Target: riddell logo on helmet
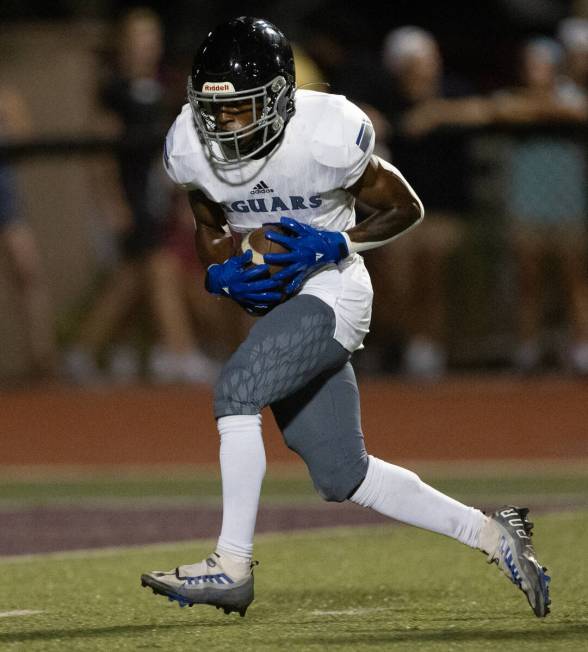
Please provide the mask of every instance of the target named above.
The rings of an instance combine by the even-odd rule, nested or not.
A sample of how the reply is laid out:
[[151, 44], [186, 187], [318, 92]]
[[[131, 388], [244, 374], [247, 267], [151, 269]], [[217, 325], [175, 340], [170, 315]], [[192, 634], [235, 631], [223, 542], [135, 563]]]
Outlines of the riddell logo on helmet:
[[209, 82], [205, 82], [202, 88], [202, 92], [209, 93], [213, 92], [217, 93], [221, 93], [225, 92], [227, 93], [231, 92], [235, 92], [234, 85], [230, 82], [219, 82], [215, 83]]

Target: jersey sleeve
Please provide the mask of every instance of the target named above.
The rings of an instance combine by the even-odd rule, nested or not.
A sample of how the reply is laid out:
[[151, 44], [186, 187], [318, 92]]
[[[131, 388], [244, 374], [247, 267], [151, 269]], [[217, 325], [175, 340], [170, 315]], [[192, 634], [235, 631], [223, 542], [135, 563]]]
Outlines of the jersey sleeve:
[[164, 142], [163, 155], [163, 161], [164, 167], [168, 175], [175, 184], [179, 183], [178, 182], [177, 177], [174, 172], [174, 168], [172, 164], [171, 154], [173, 142], [173, 131], [175, 124], [167, 132]]
[[179, 161], [174, 151], [174, 138], [177, 127], [178, 121], [176, 120], [169, 130], [164, 141], [163, 158], [164, 167], [168, 175], [174, 183], [183, 187], [185, 186], [184, 175], [183, 176]]
[[354, 184], [361, 176], [365, 170], [373, 153], [375, 144], [375, 135], [373, 126], [366, 114], [357, 130], [357, 123], [352, 133], [352, 139], [355, 132], [355, 145], [362, 153], [355, 151], [352, 163], [347, 170], [341, 187], [348, 188]]
[[186, 116], [182, 112], [170, 128], [166, 136], [163, 149], [163, 164], [168, 175], [175, 184], [186, 190], [198, 189], [198, 185], [195, 181], [198, 177], [197, 169], [198, 163], [198, 158], [192, 145], [192, 135], [188, 130]]
[[367, 166], [374, 150], [375, 136], [373, 125], [367, 115], [357, 106], [342, 96], [331, 96], [330, 104], [319, 120], [311, 141], [312, 154], [318, 162], [330, 169], [337, 187], [349, 188], [360, 178]]

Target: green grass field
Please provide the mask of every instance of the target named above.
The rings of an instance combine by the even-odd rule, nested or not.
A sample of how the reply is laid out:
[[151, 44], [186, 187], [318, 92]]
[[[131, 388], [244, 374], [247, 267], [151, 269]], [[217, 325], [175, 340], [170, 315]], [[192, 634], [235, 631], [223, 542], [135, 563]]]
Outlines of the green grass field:
[[[220, 505], [220, 479], [217, 467], [128, 468], [104, 470], [61, 468], [5, 470], [0, 472], [0, 510], [21, 506], [47, 506], [79, 504], [118, 505], [190, 504], [209, 505]], [[476, 505], [491, 504], [511, 501], [556, 508], [563, 503], [588, 507], [588, 470], [586, 460], [575, 462], [535, 462], [523, 464], [510, 461], [483, 463], [405, 463], [407, 467], [417, 472], [423, 480], [455, 498]], [[318, 499], [303, 465], [271, 465], [263, 484], [263, 500], [265, 504], [317, 504]]]
[[[523, 595], [478, 553], [443, 537], [405, 526], [357, 527], [262, 535], [256, 539], [256, 598], [244, 619], [204, 606], [183, 609], [139, 586], [140, 572], [196, 561], [211, 550], [212, 540], [168, 545], [20, 557], [0, 558], [0, 650], [86, 650], [91, 651], [173, 649], [202, 650], [498, 650], [588, 650], [588, 508], [580, 505], [586, 498], [586, 471], [546, 469], [541, 483], [516, 479], [502, 468], [499, 481], [488, 472], [439, 475], [437, 485], [490, 504], [510, 489], [518, 498], [536, 491], [551, 498], [552, 511], [534, 517], [538, 555], [552, 573], [553, 612], [544, 620], [535, 619]], [[216, 479], [212, 473], [194, 481], [180, 474], [174, 479], [148, 479], [136, 473], [123, 477], [71, 477], [61, 484], [54, 480], [6, 479], [0, 484], [0, 505], [61, 503], [65, 501], [108, 500], [188, 499], [197, 485], [202, 501], [218, 500]], [[304, 476], [294, 473], [286, 477], [269, 477], [264, 499], [297, 503], [316, 501]], [[557, 512], [555, 507], [571, 496], [579, 509]]]

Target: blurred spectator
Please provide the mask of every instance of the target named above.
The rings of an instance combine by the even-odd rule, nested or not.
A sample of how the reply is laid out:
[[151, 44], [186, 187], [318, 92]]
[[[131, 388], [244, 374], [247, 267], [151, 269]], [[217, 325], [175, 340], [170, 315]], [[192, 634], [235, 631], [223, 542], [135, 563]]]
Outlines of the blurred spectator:
[[308, 12], [304, 19], [305, 31], [304, 48], [320, 68], [332, 93], [345, 95], [354, 102], [360, 101], [373, 105], [379, 96], [379, 86], [373, 82], [379, 75], [377, 62], [368, 50], [357, 45], [361, 41], [360, 34], [367, 30], [361, 8], [351, 6], [342, 12], [337, 6], [339, 4], [332, 1], [330, 11], [325, 11], [325, 6], [320, 6]]
[[[96, 186], [102, 193], [112, 223], [119, 235], [120, 259], [104, 289], [82, 322], [77, 342], [66, 354], [66, 372], [75, 382], [90, 382], [100, 377], [96, 360], [105, 347], [127, 333], [129, 316], [144, 299], [155, 322], [157, 343], [150, 352], [148, 370], [154, 382], [211, 381], [216, 373], [216, 364], [198, 348], [185, 321], [186, 315], [181, 294], [174, 290], [174, 277], [164, 245], [171, 209], [172, 189], [162, 168], [161, 153], [165, 130], [176, 107], [167, 107], [165, 80], [162, 69], [163, 35], [159, 17], [150, 9], [139, 7], [127, 11], [118, 24], [115, 55], [101, 88], [100, 101], [113, 118], [120, 141], [115, 166], [103, 167]], [[113, 376], [121, 380], [132, 380], [139, 371], [139, 354], [135, 346], [126, 343], [113, 346], [110, 365]]]
[[[493, 99], [495, 120], [500, 123], [536, 125], [546, 122], [550, 127], [525, 131], [512, 140], [506, 178], [508, 182], [505, 199], [507, 215], [510, 219], [512, 243], [518, 275], [517, 314], [518, 345], [514, 357], [519, 370], [530, 372], [540, 368], [545, 356], [545, 307], [544, 302], [546, 281], [561, 280], [560, 288], [569, 326], [569, 343], [565, 350], [566, 362], [578, 373], [588, 373], [588, 299], [587, 232], [585, 218], [587, 209], [585, 141], [577, 142], [577, 132], [559, 133], [553, 129], [555, 124], [580, 124], [588, 118], [587, 96], [578, 86], [562, 75], [563, 53], [558, 43], [546, 36], [527, 40], [522, 47], [518, 86], [496, 94]], [[556, 259], [560, 273], [545, 277], [548, 255]]]
[[464, 233], [464, 218], [470, 209], [467, 183], [469, 176], [467, 140], [462, 132], [446, 128], [450, 125], [462, 125], [479, 121], [479, 105], [473, 102], [447, 104], [447, 98], [465, 97], [472, 92], [469, 84], [445, 71], [439, 45], [432, 34], [416, 26], [404, 26], [391, 31], [384, 40], [383, 63], [388, 75], [386, 96], [382, 107], [390, 128], [389, 148], [392, 162], [399, 168], [421, 198], [425, 207], [426, 219], [415, 230], [405, 235], [398, 247], [392, 245], [369, 256], [368, 264], [383, 271], [372, 276], [385, 282], [374, 291], [396, 295], [396, 301], [379, 302], [380, 310], [374, 314], [374, 331], [385, 337], [401, 327], [403, 337], [407, 338], [402, 361], [404, 371], [415, 378], [436, 379], [445, 374], [447, 362], [446, 337], [447, 290], [444, 275], [446, 262], [462, 240]]
[[[46, 278], [41, 262], [37, 244], [32, 230], [23, 218], [17, 185], [16, 174], [8, 162], [0, 160], [0, 243], [18, 291], [24, 317], [24, 328], [30, 353], [32, 377], [46, 377], [54, 374], [56, 359], [56, 347], [53, 312]], [[31, 124], [28, 108], [18, 90], [0, 85], [0, 139], [4, 141], [26, 139], [31, 136]]]
[[[322, 73], [320, 78], [323, 83], [310, 89], [343, 95], [358, 105], [368, 116], [372, 122], [376, 137], [375, 153], [389, 159], [386, 141], [389, 130], [389, 125], [380, 107], [384, 104], [385, 92], [379, 61], [366, 48], [358, 47], [358, 32], [366, 32], [365, 18], [360, 8], [350, 8], [343, 13], [334, 6], [330, 13], [321, 8], [308, 14], [305, 19], [306, 30], [305, 49]], [[297, 81], [298, 88], [304, 86], [296, 59]], [[359, 210], [358, 219], [364, 217]], [[294, 52], [296, 58], [296, 46]]]
[[560, 21], [557, 31], [557, 37], [564, 49], [565, 61], [565, 72], [572, 82], [588, 93], [588, 19], [577, 17], [570, 17]]
[[205, 271], [196, 255], [194, 239], [194, 218], [186, 193], [175, 189], [173, 198], [172, 217], [163, 247], [158, 257], [157, 271], [162, 277], [158, 285], [161, 301], [169, 301], [172, 305], [164, 312], [169, 315], [177, 315], [174, 328], [167, 329], [175, 334], [177, 341], [172, 350], [185, 350], [196, 342], [206, 349], [209, 355], [214, 359], [222, 360], [227, 359], [240, 343], [255, 320], [235, 303], [219, 299], [206, 291], [204, 284]]

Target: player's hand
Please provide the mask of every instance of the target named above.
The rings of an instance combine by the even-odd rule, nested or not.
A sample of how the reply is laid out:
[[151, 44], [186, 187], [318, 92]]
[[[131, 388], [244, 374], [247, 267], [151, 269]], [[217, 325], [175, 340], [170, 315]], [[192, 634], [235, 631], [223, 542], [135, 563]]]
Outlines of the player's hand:
[[269, 277], [269, 265], [250, 265], [253, 254], [250, 250], [241, 255], [231, 257], [221, 264], [214, 264], [209, 267], [206, 274], [205, 287], [211, 293], [216, 295], [230, 297], [241, 305], [251, 314], [264, 314], [280, 302], [283, 298], [283, 294], [280, 290], [282, 282]]
[[284, 269], [272, 275], [272, 279], [286, 284], [284, 293], [291, 295], [298, 291], [306, 276], [313, 271], [330, 263], [336, 263], [345, 258], [349, 255], [347, 242], [341, 232], [319, 230], [288, 217], [282, 217], [280, 221], [281, 226], [285, 227], [292, 235], [285, 235], [271, 230], [265, 233], [266, 239], [273, 241], [289, 249], [289, 253], [269, 253], [264, 255], [264, 261], [271, 265], [283, 265]]

